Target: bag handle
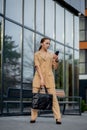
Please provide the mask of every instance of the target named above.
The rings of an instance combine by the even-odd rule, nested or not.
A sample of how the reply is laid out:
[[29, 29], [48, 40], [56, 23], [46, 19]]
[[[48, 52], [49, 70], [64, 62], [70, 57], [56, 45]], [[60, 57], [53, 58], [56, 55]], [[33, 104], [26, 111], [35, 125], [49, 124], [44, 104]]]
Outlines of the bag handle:
[[40, 86], [40, 90], [39, 88], [38, 93], [40, 93], [40, 91], [41, 87], [44, 87], [45, 89], [45, 93], [48, 93], [47, 89], [45, 85], [41, 86]]

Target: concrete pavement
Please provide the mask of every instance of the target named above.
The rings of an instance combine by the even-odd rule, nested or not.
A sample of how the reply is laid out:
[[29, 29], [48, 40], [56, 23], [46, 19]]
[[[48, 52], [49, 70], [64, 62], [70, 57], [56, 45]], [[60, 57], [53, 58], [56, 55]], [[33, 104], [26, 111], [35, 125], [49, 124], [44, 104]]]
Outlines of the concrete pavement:
[[32, 124], [30, 124], [30, 116], [14, 116], [4, 117], [0, 117], [0, 130], [87, 130], [87, 112], [83, 113], [81, 116], [69, 115], [63, 115], [62, 118], [62, 125], [58, 125], [56, 124], [54, 119], [53, 117], [49, 117], [49, 115], [46, 117], [38, 117], [36, 123]]

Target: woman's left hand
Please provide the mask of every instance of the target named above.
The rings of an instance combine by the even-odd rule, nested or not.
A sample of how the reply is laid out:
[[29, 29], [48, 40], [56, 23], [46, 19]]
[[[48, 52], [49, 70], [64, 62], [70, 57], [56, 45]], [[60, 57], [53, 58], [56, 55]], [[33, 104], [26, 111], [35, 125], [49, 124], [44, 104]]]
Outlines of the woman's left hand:
[[54, 54], [53, 57], [53, 58], [56, 62], [58, 59], [58, 55]]

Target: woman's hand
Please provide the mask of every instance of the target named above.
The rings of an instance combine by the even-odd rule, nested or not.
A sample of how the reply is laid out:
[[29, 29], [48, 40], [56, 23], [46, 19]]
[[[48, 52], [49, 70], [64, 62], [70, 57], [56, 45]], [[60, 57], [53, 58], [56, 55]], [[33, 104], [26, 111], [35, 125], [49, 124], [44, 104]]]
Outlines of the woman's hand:
[[54, 54], [53, 56], [53, 60], [56, 61], [58, 60], [58, 55]]
[[58, 55], [54, 54], [53, 57], [52, 66], [54, 70], [55, 68], [55, 71], [58, 67]]
[[44, 86], [45, 84], [44, 80], [42, 79], [41, 78], [40, 85], [40, 86]]

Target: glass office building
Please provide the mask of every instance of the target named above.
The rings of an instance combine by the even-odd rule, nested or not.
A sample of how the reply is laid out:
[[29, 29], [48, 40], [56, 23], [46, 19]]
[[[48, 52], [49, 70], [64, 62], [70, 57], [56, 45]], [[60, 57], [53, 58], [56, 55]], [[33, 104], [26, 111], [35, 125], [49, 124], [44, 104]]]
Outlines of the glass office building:
[[85, 102], [87, 105], [87, 0], [85, 0], [85, 16], [81, 16], [80, 19], [80, 41], [79, 45], [80, 53], [79, 68], [80, 68], [79, 75], [79, 93], [82, 98]]
[[[56, 85], [56, 88], [63, 89], [64, 89], [67, 96], [78, 95], [79, 95], [79, 40], [79, 18], [78, 14], [81, 13], [83, 14], [82, 10], [77, 8], [78, 2], [75, 5], [75, 1], [71, 3], [70, 4], [68, 0], [62, 1], [64, 0], [0, 0], [0, 82], [0, 114], [10, 114], [17, 113], [21, 114], [26, 113], [30, 111], [30, 107], [25, 105], [24, 107], [23, 105], [23, 101], [29, 99], [24, 99], [22, 95], [23, 95], [22, 90], [25, 89], [32, 89], [32, 81], [34, 73], [34, 54], [38, 49], [40, 45], [40, 42], [41, 38], [45, 37], [49, 37], [51, 40], [51, 45], [49, 49], [49, 51], [54, 52], [58, 49], [60, 51], [59, 56], [59, 68], [54, 72]], [[18, 99], [18, 97], [14, 100], [19, 100], [19, 104], [9, 104], [9, 111], [10, 112], [6, 111], [6, 98], [8, 91], [9, 88], [15, 88], [20, 90], [20, 95]], [[84, 0], [83, 2], [80, 0], [76, 0], [80, 1], [79, 5], [84, 5]]]

